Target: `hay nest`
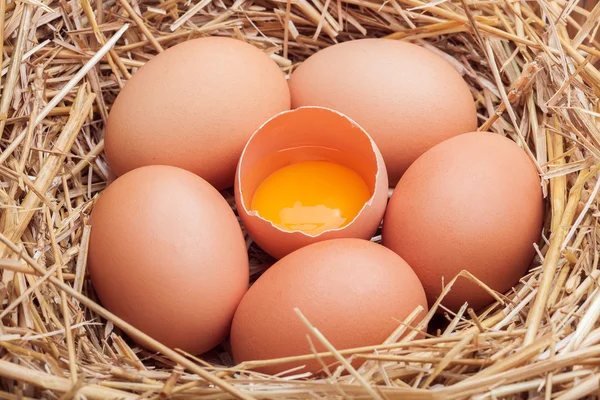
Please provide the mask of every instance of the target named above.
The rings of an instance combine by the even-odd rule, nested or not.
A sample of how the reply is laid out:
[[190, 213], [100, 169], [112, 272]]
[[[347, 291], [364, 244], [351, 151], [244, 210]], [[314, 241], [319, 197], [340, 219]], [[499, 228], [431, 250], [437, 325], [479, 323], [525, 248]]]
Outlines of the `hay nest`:
[[[600, 277], [597, 239], [600, 142], [598, 99], [600, 92], [600, 73], [593, 63], [600, 58], [596, 37], [600, 7], [578, 7], [575, 1], [551, 0], [516, 2], [505, 0], [389, 0], [383, 3], [366, 0], [203, 0], [196, 2], [177, 0], [95, 0], [24, 0], [0, 1], [0, 57], [2, 68], [0, 110], [0, 267], [3, 271], [0, 286], [0, 356], [1, 398], [211, 398], [399, 398], [432, 399], [537, 397], [575, 399], [596, 394], [600, 386]], [[220, 347], [202, 360], [156, 345], [154, 351], [137, 348], [127, 337], [142, 335], [98, 306], [86, 276], [86, 256], [90, 230], [86, 222], [96, 197], [105, 188], [109, 173], [103, 154], [103, 128], [112, 102], [129, 77], [153, 55], [184, 40], [205, 35], [224, 35], [242, 39], [264, 50], [287, 72], [315, 52], [336, 42], [368, 37], [387, 37], [417, 43], [437, 52], [453, 64], [469, 82], [479, 108], [479, 126], [507, 136], [527, 148], [539, 167], [548, 212], [536, 259], [519, 286], [478, 315], [465, 307], [456, 314], [445, 312], [446, 323], [424, 339], [415, 340], [415, 330], [403, 339], [365, 348], [332, 352], [340, 360], [351, 357], [369, 360], [361, 369], [342, 374], [343, 367], [322, 378], [303, 375], [267, 376], [249, 371], [250, 364], [234, 366], [225, 347]], [[250, 247], [252, 274], [255, 278], [271, 261], [256, 248]], [[316, 340], [324, 339], [307, 323]]]

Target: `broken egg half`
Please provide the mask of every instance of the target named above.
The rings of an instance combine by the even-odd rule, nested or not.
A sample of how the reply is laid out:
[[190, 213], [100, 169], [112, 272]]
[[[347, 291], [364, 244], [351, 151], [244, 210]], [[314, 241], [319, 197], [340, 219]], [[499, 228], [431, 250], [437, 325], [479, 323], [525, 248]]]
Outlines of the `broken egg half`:
[[281, 112], [264, 123], [250, 138], [243, 151], [237, 167], [235, 182], [235, 195], [237, 208], [241, 219], [248, 233], [261, 248], [275, 258], [280, 258], [295, 250], [315, 242], [336, 238], [356, 238], [369, 239], [374, 235], [381, 223], [387, 202], [388, 178], [383, 159], [378, 148], [365, 130], [344, 114], [324, 107], [301, 107], [294, 110]]

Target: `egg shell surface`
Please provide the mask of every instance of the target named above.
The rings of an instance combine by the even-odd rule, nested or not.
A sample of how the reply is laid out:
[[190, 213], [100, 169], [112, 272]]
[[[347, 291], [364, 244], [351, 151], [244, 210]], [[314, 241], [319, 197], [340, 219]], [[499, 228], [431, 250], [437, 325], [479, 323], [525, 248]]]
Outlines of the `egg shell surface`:
[[[511, 140], [490, 132], [474, 132], [457, 136], [439, 144], [422, 155], [406, 172], [394, 190], [385, 215], [382, 234], [383, 244], [397, 253], [408, 262], [422, 281], [430, 306], [442, 292], [442, 279], [446, 285], [464, 268], [495, 291], [505, 294], [526, 273], [535, 253], [534, 244], [540, 239], [544, 210], [540, 181], [534, 164], [524, 150]], [[491, 303], [493, 298], [487, 291], [465, 278], [459, 278], [441, 304], [456, 312], [465, 302], [477, 310]]]
[[[309, 332], [293, 309], [297, 308], [337, 349], [343, 349], [380, 344], [400, 326], [400, 322], [419, 306], [427, 307], [424, 290], [414, 272], [402, 258], [381, 245], [362, 239], [334, 239], [309, 245], [291, 253], [269, 268], [252, 286], [242, 300], [236, 312], [232, 326], [231, 337], [232, 352], [237, 362], [311, 354], [311, 348], [306, 336]], [[316, 360], [305, 361], [259, 368], [262, 372], [274, 374], [297, 366], [306, 365], [304, 369], [294, 372], [316, 372], [322, 368]], [[318, 352], [327, 350], [315, 337], [310, 336]], [[336, 361], [332, 358], [322, 358], [327, 365]], [[413, 324], [418, 323], [427, 311], [423, 311]]]
[[155, 56], [136, 72], [120, 92], [110, 111], [105, 134], [105, 150], [108, 163], [117, 175], [145, 165], [172, 165], [188, 170], [198, 175], [220, 190], [232, 186], [236, 165], [244, 145], [253, 132], [266, 120], [279, 112], [290, 108], [290, 96], [285, 76], [274, 61], [258, 48], [236, 39], [216, 37], [206, 37], [187, 41], [174, 46]]
[[[283, 112], [269, 119], [252, 135], [242, 153], [237, 169], [235, 181], [235, 197], [237, 209], [245, 228], [256, 243], [269, 254], [278, 259], [304, 246], [321, 241], [337, 238], [355, 238], [370, 239], [380, 226], [387, 202], [388, 186], [387, 172], [379, 149], [365, 130], [342, 113], [322, 107], [302, 107], [297, 109]], [[368, 185], [371, 196], [359, 213], [351, 222], [340, 228], [328, 230], [313, 236], [300, 231], [289, 231], [281, 229], [268, 220], [263, 218], [250, 207], [252, 196], [261, 182], [271, 173], [285, 166], [304, 161], [331, 161], [347, 167], [358, 173]]]
[[360, 39], [333, 45], [316, 53], [303, 62], [292, 74], [289, 83], [293, 108], [312, 105], [332, 108], [345, 114], [357, 122], [372, 136], [382, 153], [387, 169], [391, 186], [395, 186], [401, 176], [414, 160], [432, 146], [444, 140], [462, 133], [473, 131], [477, 128], [477, 118], [475, 102], [467, 84], [454, 67], [439, 55], [418, 45], [390, 39]]
[[249, 285], [249, 267], [244, 238], [236, 217], [224, 198], [208, 183], [190, 172], [172, 166], [148, 166], [133, 170], [116, 179], [99, 197], [92, 211], [88, 266], [93, 286], [104, 307], [153, 338], [172, 348], [179, 348], [192, 354], [200, 354], [214, 347], [227, 336], [236, 307]]

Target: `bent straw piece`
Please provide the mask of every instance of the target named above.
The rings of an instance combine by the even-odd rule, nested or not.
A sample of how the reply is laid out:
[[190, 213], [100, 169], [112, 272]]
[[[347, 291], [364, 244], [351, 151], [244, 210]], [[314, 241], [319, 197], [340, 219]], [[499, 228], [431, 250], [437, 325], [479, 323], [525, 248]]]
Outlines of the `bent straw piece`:
[[[200, 377], [213, 384], [239, 399], [244, 400], [255, 400], [252, 396], [243, 393], [233, 386], [221, 379], [203, 369], [188, 359], [154, 339], [144, 333], [105, 309], [84, 295], [78, 292], [71, 287], [52, 275], [48, 280], [60, 290], [73, 297], [96, 313], [120, 328], [133, 338], [145, 343], [154, 350], [167, 356], [184, 367], [200, 376]], [[17, 254], [33, 268], [41, 274], [45, 274], [46, 270], [41, 266], [27, 254], [21, 251], [9, 238], [0, 233], [0, 241], [8, 248]]]

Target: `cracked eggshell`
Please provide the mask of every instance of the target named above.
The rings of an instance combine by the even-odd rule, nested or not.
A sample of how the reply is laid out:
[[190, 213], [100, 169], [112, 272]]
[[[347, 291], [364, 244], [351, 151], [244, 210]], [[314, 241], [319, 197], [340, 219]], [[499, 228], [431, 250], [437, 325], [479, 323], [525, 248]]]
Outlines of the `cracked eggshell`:
[[[325, 240], [337, 238], [352, 238], [371, 239], [380, 225], [387, 204], [388, 182], [387, 172], [380, 152], [375, 143], [364, 129], [342, 113], [323, 107], [301, 107], [296, 109], [280, 113], [265, 122], [250, 138], [243, 151], [237, 168], [235, 182], [235, 196], [238, 212], [247, 231], [256, 243], [266, 252], [278, 259], [301, 247]], [[284, 166], [299, 162], [325, 160], [338, 163], [354, 170], [366, 181], [372, 195], [354, 219], [344, 227], [328, 230], [313, 236], [300, 231], [286, 231], [279, 228], [250, 209], [251, 200], [255, 190], [268, 175]]]

